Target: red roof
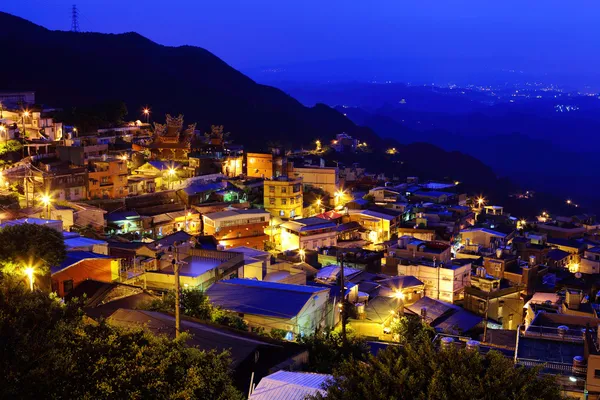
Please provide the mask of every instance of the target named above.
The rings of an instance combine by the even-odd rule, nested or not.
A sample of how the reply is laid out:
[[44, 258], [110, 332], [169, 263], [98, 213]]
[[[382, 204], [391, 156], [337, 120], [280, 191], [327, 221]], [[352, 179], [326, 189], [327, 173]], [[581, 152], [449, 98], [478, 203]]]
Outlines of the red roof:
[[343, 215], [333, 210], [320, 214], [315, 216], [318, 218], [329, 220], [333, 220], [341, 218]]

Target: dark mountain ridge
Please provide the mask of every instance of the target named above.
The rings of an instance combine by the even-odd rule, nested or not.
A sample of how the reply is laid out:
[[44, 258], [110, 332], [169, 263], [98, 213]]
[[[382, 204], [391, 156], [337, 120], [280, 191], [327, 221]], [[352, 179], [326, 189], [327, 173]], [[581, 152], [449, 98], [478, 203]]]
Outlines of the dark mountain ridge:
[[[315, 139], [330, 140], [338, 133], [345, 132], [367, 143], [374, 153], [358, 155], [357, 160], [373, 171], [399, 176], [416, 175], [424, 179], [448, 179], [461, 181], [484, 190], [497, 187], [495, 174], [489, 167], [472, 157], [456, 152], [449, 153], [433, 145], [419, 143], [403, 145], [393, 139], [380, 137], [370, 129], [358, 126], [343, 114], [323, 104], [307, 107], [279, 89], [258, 84], [206, 50], [193, 46], [170, 47], [157, 44], [137, 33], [109, 34], [51, 31], [20, 18], [0, 12], [0, 45], [4, 53], [10, 55], [0, 65], [0, 75], [7, 78], [0, 85], [0, 90], [35, 90], [37, 100], [52, 106], [75, 107], [113, 100], [124, 100], [129, 110], [129, 118], [141, 118], [141, 108], [147, 105], [152, 109], [151, 117], [162, 123], [165, 113], [184, 114], [187, 122], [197, 122], [198, 129], [208, 131], [211, 124], [224, 125], [226, 130], [232, 132], [232, 139], [252, 150], [265, 150], [269, 142], [290, 146], [311, 146]], [[396, 146], [399, 156], [395, 159], [384, 159], [380, 150]], [[339, 156], [340, 161], [352, 162], [352, 156]]]

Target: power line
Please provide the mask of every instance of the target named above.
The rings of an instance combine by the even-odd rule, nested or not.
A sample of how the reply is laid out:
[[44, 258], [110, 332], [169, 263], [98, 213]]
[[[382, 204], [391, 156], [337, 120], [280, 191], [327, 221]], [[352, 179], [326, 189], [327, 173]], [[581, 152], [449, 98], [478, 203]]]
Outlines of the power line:
[[79, 24], [79, 13], [76, 5], [74, 3], [72, 7], [71, 18], [71, 32], [78, 32], [80, 31]]

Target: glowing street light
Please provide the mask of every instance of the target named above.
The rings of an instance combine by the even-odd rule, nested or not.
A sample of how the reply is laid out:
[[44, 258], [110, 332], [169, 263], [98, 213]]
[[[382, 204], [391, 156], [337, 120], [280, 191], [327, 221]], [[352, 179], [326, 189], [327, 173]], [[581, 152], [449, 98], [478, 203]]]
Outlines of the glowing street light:
[[29, 117], [30, 116], [30, 112], [27, 110], [26, 109], [23, 113], [24, 118], [25, 117]]
[[42, 203], [47, 209], [47, 218], [49, 221], [50, 217], [50, 206], [52, 202], [52, 199], [50, 195], [48, 194], [44, 194], [40, 196], [40, 203]]
[[169, 178], [171, 184], [171, 188], [173, 188], [174, 180], [174, 179], [176, 175], [176, 169], [172, 167], [171, 167], [167, 170], [167, 174]]
[[149, 107], [148, 109], [147, 107], [143, 109], [143, 113], [146, 118], [146, 122], [149, 123], [149, 116], [150, 112]]
[[485, 201], [485, 200], [486, 199], [481, 196], [476, 200], [478, 205], [480, 208], [484, 205]]
[[32, 267], [26, 267], [24, 271], [25, 275], [27, 276], [29, 280], [30, 289], [33, 293], [34, 289], [34, 280], [33, 282], [34, 268]]
[[571, 203], [573, 202], [569, 199], [565, 201], [567, 202], [566, 203], [569, 205], [573, 204]]
[[394, 297], [400, 300], [403, 300], [404, 298], [405, 297], [403, 292], [399, 290], [397, 290], [396, 292], [395, 290]]
[[301, 257], [301, 262], [305, 262], [305, 254], [306, 254], [304, 249], [300, 249], [299, 251], [300, 259]]

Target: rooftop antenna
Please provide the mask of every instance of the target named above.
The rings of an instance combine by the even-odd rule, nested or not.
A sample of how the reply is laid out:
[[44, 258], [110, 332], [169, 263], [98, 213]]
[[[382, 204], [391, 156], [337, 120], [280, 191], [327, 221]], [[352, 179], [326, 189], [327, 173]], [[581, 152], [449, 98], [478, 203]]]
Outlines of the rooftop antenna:
[[80, 31], [79, 26], [78, 18], [79, 20], [79, 18], [77, 6], [73, 3], [72, 10], [71, 33], [72, 32], [78, 32]]

